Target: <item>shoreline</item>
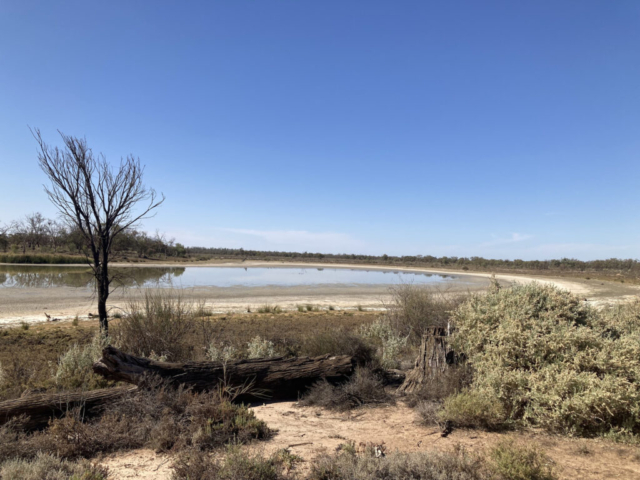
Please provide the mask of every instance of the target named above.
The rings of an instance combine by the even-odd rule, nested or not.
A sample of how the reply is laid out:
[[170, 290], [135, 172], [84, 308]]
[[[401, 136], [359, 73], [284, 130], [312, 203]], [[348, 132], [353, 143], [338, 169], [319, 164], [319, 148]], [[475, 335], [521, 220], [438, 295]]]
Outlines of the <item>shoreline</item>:
[[[200, 303], [215, 313], [246, 312], [248, 308], [253, 310], [265, 305], [277, 305], [284, 310], [296, 310], [298, 305], [312, 304], [321, 308], [333, 307], [339, 310], [355, 309], [360, 307], [370, 310], [384, 310], [384, 303], [389, 302], [391, 285], [366, 285], [322, 284], [318, 285], [243, 287], [193, 287], [177, 288], [183, 299]], [[80, 320], [87, 320], [90, 312], [95, 313], [95, 296], [91, 289], [68, 287], [55, 287], [17, 288], [0, 288], [0, 326], [46, 322], [44, 312], [65, 322], [78, 316]], [[455, 277], [462, 281], [440, 286], [450, 293], [477, 292], [486, 290], [491, 273], [427, 268], [352, 264], [329, 264], [325, 263], [251, 261], [239, 262], [212, 262], [193, 264], [155, 264], [113, 263], [110, 267], [121, 268], [309, 268], [340, 269], [434, 274]], [[640, 294], [640, 287], [588, 280], [512, 274], [495, 274], [496, 279], [504, 284], [539, 282], [543, 284], [552, 284], [585, 298], [595, 304], [625, 301]], [[145, 289], [129, 289], [112, 291], [107, 307], [117, 310], [123, 309], [131, 299], [140, 298]], [[0, 264], [27, 268], [31, 266], [63, 268], [68, 267], [88, 267], [84, 264], [51, 265], [47, 264]]]

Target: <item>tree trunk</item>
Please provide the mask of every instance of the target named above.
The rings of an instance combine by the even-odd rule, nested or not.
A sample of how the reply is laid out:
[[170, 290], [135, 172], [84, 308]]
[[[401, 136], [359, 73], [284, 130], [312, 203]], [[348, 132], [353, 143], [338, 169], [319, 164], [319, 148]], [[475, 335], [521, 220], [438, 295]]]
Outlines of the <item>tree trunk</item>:
[[16, 399], [0, 402], [0, 425], [7, 423], [10, 419], [22, 415], [27, 415], [26, 423], [22, 427], [28, 431], [45, 427], [52, 418], [63, 416], [68, 411], [78, 407], [82, 408], [85, 416], [100, 412], [104, 405], [108, 404], [136, 390], [134, 385], [125, 387], [102, 389], [85, 392], [53, 394], [36, 394]]
[[416, 358], [414, 369], [407, 374], [404, 382], [398, 390], [398, 393], [412, 393], [420, 389], [429, 382], [429, 380], [441, 374], [451, 365], [457, 363], [457, 357], [448, 344], [448, 328], [432, 327], [426, 331], [422, 338], [421, 345], [417, 359]]
[[213, 389], [220, 386], [235, 387], [249, 387], [248, 396], [267, 396], [271, 398], [295, 398], [310, 385], [322, 378], [332, 382], [342, 381], [354, 372], [355, 360], [349, 356], [331, 356], [287, 358], [281, 357], [234, 361], [223, 364], [219, 362], [196, 362], [178, 363], [160, 362], [127, 354], [109, 345], [103, 351], [103, 357], [93, 365], [94, 372], [112, 380], [123, 381], [137, 385], [144, 384], [146, 376], [156, 375], [176, 385], [181, 384], [199, 391]]

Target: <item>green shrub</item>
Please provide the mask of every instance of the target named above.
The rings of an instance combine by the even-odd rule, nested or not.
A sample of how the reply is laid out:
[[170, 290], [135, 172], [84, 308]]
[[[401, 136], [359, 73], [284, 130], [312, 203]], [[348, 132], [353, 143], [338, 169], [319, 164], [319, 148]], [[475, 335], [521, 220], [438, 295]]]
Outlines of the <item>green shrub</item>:
[[465, 428], [482, 428], [492, 430], [500, 428], [504, 425], [505, 419], [505, 414], [502, 405], [490, 394], [483, 393], [476, 391], [466, 391], [451, 396], [445, 399], [442, 409], [438, 414], [438, 417], [441, 422], [450, 422], [455, 426]]
[[454, 350], [465, 353], [474, 370], [473, 388], [498, 399], [509, 419], [555, 431], [579, 435], [592, 435], [615, 431], [640, 434], [640, 305], [634, 304], [598, 312], [570, 293], [548, 285], [531, 284], [504, 289], [493, 288], [487, 295], [476, 295], [456, 310], [454, 316], [456, 330], [453, 339]]
[[492, 460], [492, 469], [501, 480], [555, 480], [557, 477], [553, 471], [552, 462], [549, 457], [534, 446], [525, 446], [521, 447], [505, 440], [492, 449], [490, 456]]

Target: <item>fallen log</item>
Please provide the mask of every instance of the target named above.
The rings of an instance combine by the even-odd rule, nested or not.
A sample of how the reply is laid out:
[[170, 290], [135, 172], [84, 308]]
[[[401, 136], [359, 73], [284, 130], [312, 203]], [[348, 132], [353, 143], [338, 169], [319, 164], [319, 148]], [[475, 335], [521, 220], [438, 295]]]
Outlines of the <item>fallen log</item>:
[[352, 374], [355, 368], [355, 360], [349, 356], [331, 356], [286, 358], [282, 357], [232, 361], [225, 364], [218, 362], [195, 362], [177, 363], [156, 361], [127, 354], [109, 345], [103, 350], [101, 359], [93, 365], [94, 372], [110, 380], [122, 381], [137, 385], [144, 385], [147, 378], [157, 376], [175, 385], [182, 384], [197, 391], [210, 390], [220, 386], [233, 387], [249, 387], [247, 395], [259, 396], [264, 395], [270, 398], [297, 398], [299, 393], [315, 382], [323, 378], [331, 382], [337, 382], [343, 380]]
[[63, 416], [69, 411], [77, 408], [81, 408], [84, 416], [93, 415], [101, 411], [104, 406], [136, 390], [135, 386], [101, 389], [86, 392], [45, 394], [35, 394], [11, 400], [0, 402], [0, 425], [4, 424], [13, 418], [25, 415], [25, 422], [20, 424], [24, 430], [35, 430], [46, 426], [51, 419]]

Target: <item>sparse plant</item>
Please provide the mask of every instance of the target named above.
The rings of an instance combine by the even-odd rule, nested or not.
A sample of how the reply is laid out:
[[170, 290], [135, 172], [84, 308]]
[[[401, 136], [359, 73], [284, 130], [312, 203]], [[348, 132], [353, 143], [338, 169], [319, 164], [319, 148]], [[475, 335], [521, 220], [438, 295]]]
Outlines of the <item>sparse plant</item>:
[[394, 329], [388, 319], [384, 318], [379, 318], [371, 324], [362, 326], [360, 333], [365, 337], [378, 340], [382, 347], [382, 366], [386, 368], [397, 368], [399, 361], [398, 359], [401, 352], [407, 345], [408, 337], [402, 337]]
[[90, 344], [82, 346], [75, 344], [65, 353], [60, 357], [55, 376], [56, 384], [61, 388], [67, 389], [90, 388], [99, 388], [107, 386], [109, 383], [100, 376], [94, 374], [92, 369], [93, 363], [101, 358], [103, 348], [110, 344], [110, 338], [100, 333], [96, 333], [93, 338]]
[[247, 346], [248, 356], [249, 359], [264, 358], [270, 358], [276, 356], [274, 344], [272, 341], [256, 336], [249, 342]]
[[502, 441], [495, 447], [491, 451], [492, 468], [499, 478], [505, 480], [556, 480], [557, 477], [554, 471], [551, 459], [535, 446], [518, 446], [509, 441]]
[[298, 403], [303, 406], [317, 406], [333, 410], [344, 411], [366, 405], [393, 403], [393, 397], [385, 391], [382, 379], [369, 368], [358, 368], [353, 376], [347, 381], [338, 385], [332, 385], [324, 379], [312, 386]]
[[188, 359], [193, 348], [189, 341], [189, 337], [196, 329], [195, 314], [198, 305], [184, 301], [178, 292], [162, 290], [146, 290], [141, 299], [133, 299], [129, 301], [123, 317], [118, 323], [113, 326], [111, 337], [115, 345], [128, 353], [139, 356], [148, 357], [153, 352], [158, 356], [164, 357], [171, 361], [184, 360]]
[[215, 343], [211, 343], [208, 348], [206, 352], [206, 357], [211, 361], [216, 361], [225, 363], [238, 358], [239, 354], [238, 350], [232, 345], [216, 345]]
[[29, 330], [30, 326], [27, 322], [22, 321], [20, 325], [22, 330], [26, 330], [25, 331]]

